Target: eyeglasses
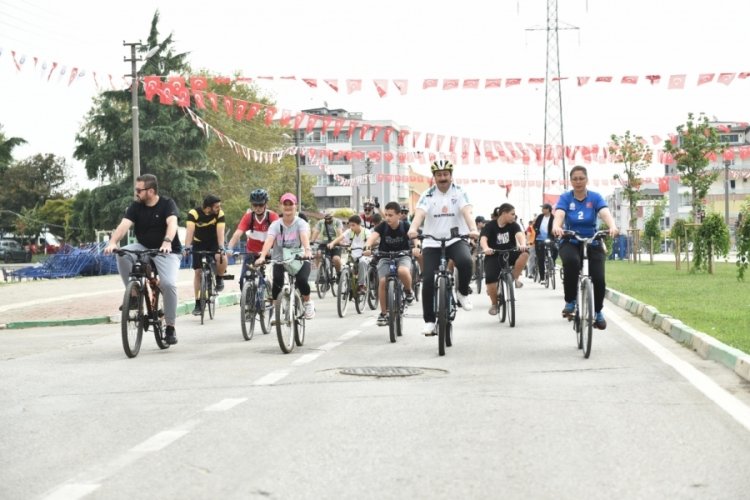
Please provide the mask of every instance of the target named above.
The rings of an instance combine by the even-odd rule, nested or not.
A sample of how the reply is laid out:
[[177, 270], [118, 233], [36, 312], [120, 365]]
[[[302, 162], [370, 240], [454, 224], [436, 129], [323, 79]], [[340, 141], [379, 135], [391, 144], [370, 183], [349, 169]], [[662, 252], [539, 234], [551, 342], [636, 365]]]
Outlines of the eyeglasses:
[[136, 194], [140, 194], [143, 191], [145, 191], [151, 188], [135, 188], [135, 192]]
[[366, 212], [370, 212], [373, 210], [370, 208], [365, 208], [364, 211]]

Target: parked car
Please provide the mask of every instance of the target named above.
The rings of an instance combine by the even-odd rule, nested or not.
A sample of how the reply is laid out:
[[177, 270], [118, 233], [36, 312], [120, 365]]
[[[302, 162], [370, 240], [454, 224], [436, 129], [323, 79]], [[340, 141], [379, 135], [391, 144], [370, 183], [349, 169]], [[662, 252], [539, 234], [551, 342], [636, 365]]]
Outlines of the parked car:
[[31, 262], [31, 252], [24, 249], [17, 241], [9, 239], [2, 239], [0, 242], [0, 260], [1, 260], [7, 263], [16, 262]]

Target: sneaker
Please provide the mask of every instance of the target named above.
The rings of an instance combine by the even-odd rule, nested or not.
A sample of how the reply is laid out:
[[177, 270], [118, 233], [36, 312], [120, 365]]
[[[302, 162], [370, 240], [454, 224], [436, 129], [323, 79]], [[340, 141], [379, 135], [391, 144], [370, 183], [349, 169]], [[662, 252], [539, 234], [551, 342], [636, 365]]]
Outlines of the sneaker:
[[498, 306], [495, 304], [490, 307], [488, 313], [493, 316], [498, 314]]
[[515, 281], [515, 288], [519, 289], [523, 287], [523, 283], [518, 279], [516, 280]]
[[216, 280], [216, 284], [215, 289], [218, 293], [219, 292], [223, 291], [224, 287], [224, 282], [223, 278], [217, 277]]
[[366, 292], [366, 286], [363, 284], [358, 286], [358, 293], [362, 295], [364, 295]]
[[386, 326], [388, 323], [388, 319], [386, 314], [384, 313], [380, 313], [377, 319], [377, 326]]
[[412, 292], [405, 294], [405, 299], [406, 303], [410, 305], [413, 304], [413, 303], [415, 299], [413, 292]]
[[178, 341], [176, 337], [175, 327], [170, 325], [166, 327], [166, 343], [170, 345], [174, 345], [178, 343]]
[[437, 325], [433, 322], [426, 322], [423, 327], [421, 331], [422, 334], [426, 336], [432, 336], [436, 335], [436, 331], [435, 326]]
[[458, 301], [463, 309], [466, 311], [470, 311], [473, 309], [473, 305], [469, 296], [468, 295], [464, 295], [459, 292], [458, 293]]
[[310, 300], [304, 303], [304, 318], [307, 319], [313, 319], [315, 316], [315, 311], [314, 304], [312, 300]]
[[574, 299], [574, 301], [566, 303], [564, 308], [562, 311], [562, 315], [565, 316], [571, 316], [573, 315], [575, 311], [576, 302]]
[[596, 313], [595, 318], [594, 324], [595, 328], [602, 330], [606, 329], [607, 325], [606, 321], [602, 312], [601, 311]]
[[201, 309], [199, 304], [196, 304], [192, 312], [192, 315], [195, 316], [200, 316], [201, 314]]

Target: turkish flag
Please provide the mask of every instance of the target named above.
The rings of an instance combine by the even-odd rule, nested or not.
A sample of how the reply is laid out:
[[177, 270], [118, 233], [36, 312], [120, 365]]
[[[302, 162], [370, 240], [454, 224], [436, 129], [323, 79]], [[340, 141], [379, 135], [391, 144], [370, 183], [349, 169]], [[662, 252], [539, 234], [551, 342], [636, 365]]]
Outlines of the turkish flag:
[[210, 103], [213, 111], [217, 111], [218, 109], [218, 97], [216, 93], [211, 92], [206, 94], [206, 97]]
[[733, 148], [729, 148], [724, 151], [723, 155], [723, 159], [729, 161], [733, 160], [735, 156], [735, 153]]
[[610, 76], [598, 76], [597, 78], [596, 76], [595, 82], [603, 82], [608, 83], [612, 81], [612, 77]]
[[247, 113], [245, 117], [245, 120], [249, 121], [253, 119], [263, 106], [259, 103], [250, 103]]
[[749, 77], [750, 77], [750, 72], [741, 72], [736, 76], [740, 79], [745, 79]]
[[339, 90], [338, 80], [336, 79], [323, 79], [323, 81], [327, 84], [336, 92], [340, 91]]
[[742, 160], [744, 160], [748, 158], [750, 158], [750, 147], [746, 146], [742, 146], [739, 150], [739, 155]]
[[663, 193], [667, 192], [669, 189], [669, 181], [668, 177], [660, 177], [658, 181], [658, 187], [660, 192]]
[[458, 139], [456, 136], [452, 136], [450, 137], [449, 146], [449, 153], [454, 153], [455, 151], [456, 144]]
[[302, 81], [312, 88], [317, 88], [317, 79], [303, 78], [302, 77]]
[[174, 104], [173, 101], [173, 96], [172, 89], [168, 86], [164, 86], [161, 90], [159, 94], [161, 104], [170, 106]]
[[668, 85], [668, 89], [684, 89], [685, 84], [685, 80], [686, 74], [679, 74], [677, 75], [671, 75], [669, 81]]
[[450, 90], [458, 88], [459, 84], [459, 80], [457, 79], [444, 79], [443, 82], [443, 90]]
[[223, 96], [223, 99], [224, 109], [227, 115], [231, 117], [233, 114], [233, 98], [228, 96]]
[[506, 87], [515, 86], [513, 85], [518, 85], [521, 83], [521, 79], [519, 78], [509, 78], [507, 79], [506, 80]]
[[387, 126], [384, 128], [383, 135], [383, 143], [388, 144], [390, 143], [390, 137], [392, 133], [395, 130], [391, 127]]
[[403, 146], [405, 142], [405, 137], [411, 132], [407, 130], [400, 130], [398, 134], [397, 144], [400, 146]]
[[718, 83], [721, 83], [725, 85], [729, 85], [732, 82], [735, 77], [735, 73], [721, 73], [718, 78]]
[[184, 107], [190, 107], [190, 96], [188, 88], [184, 88], [175, 94], [176, 102], [177, 106]]
[[309, 134], [312, 132], [315, 127], [318, 117], [314, 115], [308, 114], [307, 115], [308, 119], [306, 127], [306, 133]]
[[660, 136], [656, 135], [652, 135], [652, 141], [654, 145], [656, 145], [663, 141], [662, 140]]
[[462, 151], [461, 155], [462, 159], [464, 159], [468, 158], [470, 146], [470, 139], [468, 138], [462, 138]]
[[162, 87], [162, 79], [158, 76], [145, 76], [144, 79], [144, 87], [145, 97], [148, 101], [152, 101], [153, 97], [156, 95], [158, 95]]
[[181, 76], [173, 76], [168, 78], [167, 85], [171, 87], [174, 95], [178, 94], [181, 90], [185, 88], [185, 79]]
[[387, 96], [388, 80], [384, 79], [374, 79], [373, 81], [379, 96], [382, 97], [380, 98]]
[[498, 78], [496, 79], [486, 79], [485, 82], [485, 88], [501, 88], [501, 84], [502, 80]]
[[715, 74], [713, 73], [703, 73], [705, 74], [700, 74], [698, 80], [697, 85], [702, 85], [710, 82], [713, 81]]
[[347, 79], [346, 81], [347, 89], [347, 93], [350, 94], [354, 92], [355, 91], [360, 91], [362, 82], [361, 79]]
[[437, 79], [425, 79], [423, 82], [423, 89], [432, 88], [438, 87], [437, 86]]
[[279, 110], [276, 107], [269, 105], [265, 107], [265, 115], [264, 122], [266, 126], [270, 126], [273, 122], [273, 118]]
[[394, 86], [398, 89], [401, 95], [406, 95], [408, 88], [408, 80], [404, 79], [394, 79], [393, 82]]
[[359, 136], [360, 140], [364, 140], [366, 133], [370, 128], [371, 127], [369, 124], [363, 123], [360, 128], [360, 131]]
[[545, 79], [543, 78], [529, 78], [528, 83], [531, 84], [543, 84]]
[[442, 149], [442, 145], [445, 138], [445, 137], [446, 136], [438, 134], [440, 135], [437, 135], [436, 148], [437, 151], [440, 151]]
[[479, 79], [465, 79], [463, 82], [463, 88], [466, 89], [478, 89], [479, 83]]
[[621, 84], [637, 84], [638, 78], [638, 76], [623, 76], [621, 80]]
[[650, 81], [652, 85], [659, 83], [661, 79], [661, 76], [659, 75], [648, 75], [644, 77]]
[[577, 79], [578, 86], [582, 86], [589, 82], [590, 77], [586, 76], [578, 76]]
[[[243, 100], [237, 99], [234, 104], [234, 119], [237, 121], [242, 121], [244, 117], [246, 108], [247, 110], [249, 103]], [[228, 115], [232, 113], [232, 103], [231, 98], [225, 96], [224, 101], [225, 109]]]
[[206, 109], [205, 103], [204, 100], [204, 92], [202, 91], [195, 91], [193, 92], [193, 96], [195, 103], [196, 107], [199, 109]]
[[285, 109], [282, 110], [282, 115], [279, 121], [279, 125], [282, 127], [288, 127], [291, 121], [292, 117], [291, 110]]
[[190, 86], [193, 92], [205, 90], [207, 89], [207, 79], [202, 76], [190, 76]]
[[425, 149], [430, 149], [431, 147], [431, 143], [434, 136], [434, 134], [429, 132], [425, 134], [425, 141], [424, 145]]

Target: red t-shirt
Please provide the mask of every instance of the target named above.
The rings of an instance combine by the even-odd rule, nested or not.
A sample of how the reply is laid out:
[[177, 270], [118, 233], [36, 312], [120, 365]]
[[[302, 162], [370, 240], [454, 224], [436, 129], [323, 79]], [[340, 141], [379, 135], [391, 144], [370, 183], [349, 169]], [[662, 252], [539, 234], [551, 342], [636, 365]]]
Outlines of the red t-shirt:
[[279, 216], [273, 211], [267, 210], [260, 221], [251, 209], [248, 209], [238, 225], [237, 229], [245, 232], [247, 237], [246, 252], [260, 253], [267, 236], [268, 229], [271, 223], [278, 220]]

